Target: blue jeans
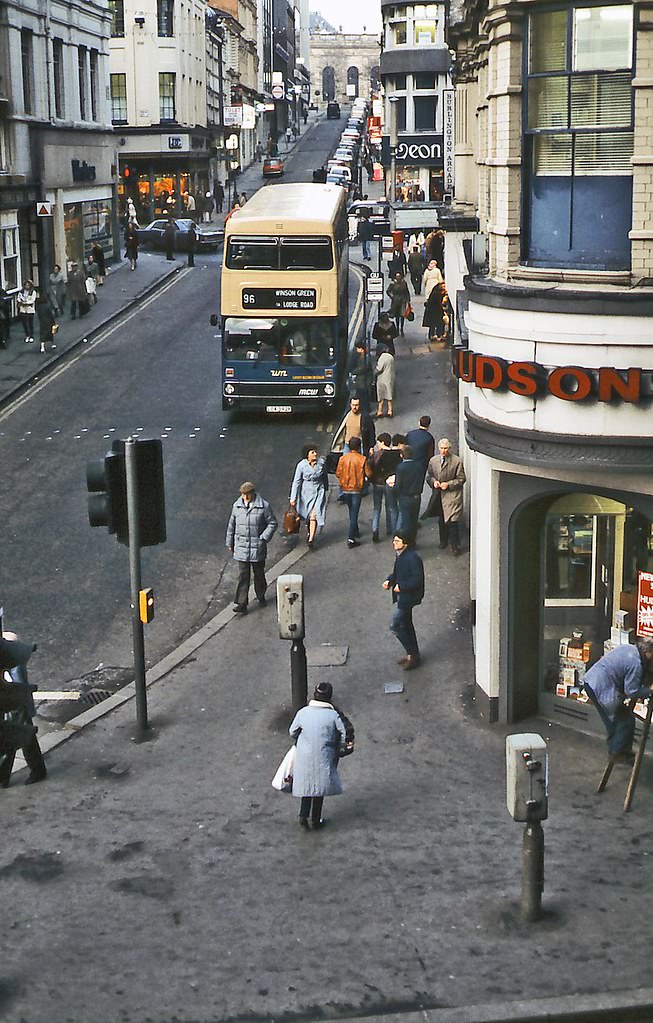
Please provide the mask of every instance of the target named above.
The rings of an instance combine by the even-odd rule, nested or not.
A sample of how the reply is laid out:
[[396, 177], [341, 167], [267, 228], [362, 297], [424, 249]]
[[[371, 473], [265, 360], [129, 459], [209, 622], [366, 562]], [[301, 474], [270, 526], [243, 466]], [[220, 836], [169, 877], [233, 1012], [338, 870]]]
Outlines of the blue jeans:
[[412, 656], [419, 656], [419, 650], [415, 631], [412, 619], [413, 607], [400, 607], [397, 603], [394, 608], [390, 626], [390, 630], [397, 638], [406, 651], [407, 655]]
[[398, 508], [396, 491], [394, 487], [386, 485], [385, 490], [386, 515], [389, 522], [388, 532], [390, 536], [394, 536], [397, 529], [398, 517], [399, 513]]
[[[381, 513], [384, 497], [387, 493], [385, 484], [373, 484], [373, 507], [372, 528], [373, 532], [378, 533], [379, 529]], [[388, 501], [386, 495], [386, 531], [388, 536], [392, 536], [393, 526], [393, 521], [390, 512]]]
[[360, 535], [358, 523], [358, 518], [362, 497], [362, 492], [343, 492], [344, 500], [348, 507], [349, 511], [349, 530], [348, 539], [351, 540], [357, 539]]
[[593, 691], [589, 686], [585, 685], [584, 687], [599, 715], [606, 729], [608, 751], [611, 756], [620, 753], [631, 753], [635, 730], [635, 718], [632, 712], [624, 706], [618, 708], [614, 718], [610, 718], [606, 711], [598, 702]]
[[371, 259], [371, 256], [369, 244], [369, 240], [365, 239], [362, 242], [362, 248], [363, 258], [367, 260]]
[[420, 495], [403, 495], [398, 497], [399, 518], [398, 529], [407, 535], [413, 542], [417, 534], [419, 510], [420, 506]]

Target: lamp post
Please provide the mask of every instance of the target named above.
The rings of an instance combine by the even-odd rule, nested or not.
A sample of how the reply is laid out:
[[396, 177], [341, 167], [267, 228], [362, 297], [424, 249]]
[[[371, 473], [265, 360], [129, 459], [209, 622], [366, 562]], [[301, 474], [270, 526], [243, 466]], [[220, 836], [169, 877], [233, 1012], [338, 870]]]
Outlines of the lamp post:
[[397, 105], [399, 101], [399, 97], [392, 95], [389, 99], [390, 108], [389, 123], [390, 155], [391, 155], [391, 171], [390, 200], [394, 203], [396, 196], [396, 152], [398, 143], [397, 120]]

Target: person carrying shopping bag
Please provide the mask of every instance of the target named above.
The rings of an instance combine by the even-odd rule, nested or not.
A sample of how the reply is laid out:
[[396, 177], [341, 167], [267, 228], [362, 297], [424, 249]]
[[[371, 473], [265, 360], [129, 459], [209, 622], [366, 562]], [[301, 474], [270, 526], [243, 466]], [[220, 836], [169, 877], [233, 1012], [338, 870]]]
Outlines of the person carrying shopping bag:
[[328, 478], [324, 459], [312, 445], [306, 445], [302, 459], [296, 465], [291, 487], [289, 503], [306, 523], [307, 529], [307, 542], [309, 550], [313, 550], [317, 531], [323, 529], [326, 523], [326, 511], [328, 487]]

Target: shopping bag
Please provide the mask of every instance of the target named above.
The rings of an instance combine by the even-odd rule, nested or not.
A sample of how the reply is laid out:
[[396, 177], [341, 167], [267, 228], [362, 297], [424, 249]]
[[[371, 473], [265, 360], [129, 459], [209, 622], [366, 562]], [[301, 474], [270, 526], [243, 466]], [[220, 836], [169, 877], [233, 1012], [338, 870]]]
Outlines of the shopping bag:
[[414, 311], [412, 305], [408, 303], [405, 310], [405, 319], [409, 322], [413, 322], [415, 317]]
[[292, 792], [293, 775], [296, 747], [293, 745], [285, 755], [271, 782], [273, 788], [282, 792]]
[[284, 515], [283, 524], [285, 534], [295, 534], [299, 532], [301, 523], [300, 517], [294, 508], [290, 506]]

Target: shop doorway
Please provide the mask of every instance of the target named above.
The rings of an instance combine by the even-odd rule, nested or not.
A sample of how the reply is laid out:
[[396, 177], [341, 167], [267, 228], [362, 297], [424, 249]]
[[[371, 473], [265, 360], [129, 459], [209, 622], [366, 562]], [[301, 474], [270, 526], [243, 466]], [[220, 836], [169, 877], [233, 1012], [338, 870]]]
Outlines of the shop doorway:
[[615, 642], [628, 642], [634, 635], [618, 626], [621, 618], [635, 611], [638, 571], [653, 571], [653, 526], [650, 518], [627, 501], [588, 492], [573, 492], [539, 499], [518, 509], [513, 518], [510, 543], [510, 609], [508, 626], [509, 674], [507, 718], [511, 721], [538, 714], [570, 723], [600, 728], [582, 688], [585, 672]]

